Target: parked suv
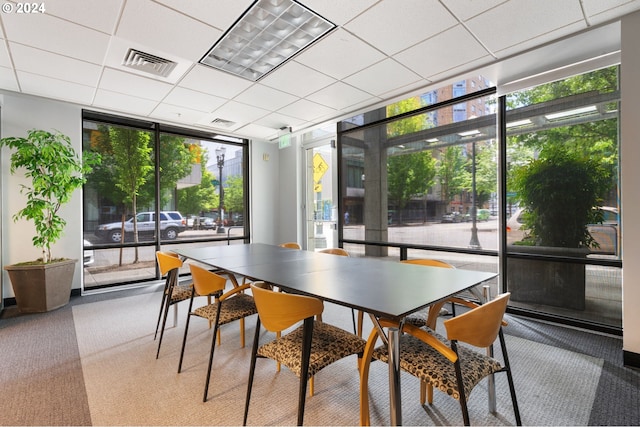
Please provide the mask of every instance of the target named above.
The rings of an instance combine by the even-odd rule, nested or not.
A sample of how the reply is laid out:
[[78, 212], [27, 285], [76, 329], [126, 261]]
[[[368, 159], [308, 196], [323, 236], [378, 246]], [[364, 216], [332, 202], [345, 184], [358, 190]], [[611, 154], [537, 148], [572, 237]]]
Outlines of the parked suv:
[[[177, 238], [178, 234], [186, 230], [186, 220], [178, 211], [162, 211], [160, 214], [160, 230], [162, 239], [173, 240]], [[113, 222], [99, 225], [95, 231], [96, 236], [105, 241], [112, 243], [120, 243], [122, 236], [122, 222]], [[155, 212], [141, 212], [136, 215], [137, 221], [138, 236], [153, 236], [155, 231]], [[134, 230], [133, 217], [124, 222], [125, 240], [130, 241]]]

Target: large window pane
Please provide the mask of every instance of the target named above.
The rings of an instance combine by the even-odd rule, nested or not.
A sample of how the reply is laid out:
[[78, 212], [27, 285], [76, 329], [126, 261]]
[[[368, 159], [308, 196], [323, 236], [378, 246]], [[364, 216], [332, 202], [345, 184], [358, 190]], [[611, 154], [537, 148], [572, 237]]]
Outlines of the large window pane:
[[619, 97], [617, 67], [610, 67], [508, 95], [507, 130], [507, 192], [510, 217], [507, 222], [507, 287], [512, 293], [512, 304], [555, 314], [617, 326], [621, 325], [621, 287], [619, 269], [615, 263], [620, 260], [620, 243], [618, 153], [618, 121]]
[[245, 183], [246, 141], [236, 138], [217, 136], [207, 137], [191, 132], [164, 131], [158, 124], [108, 117], [103, 122], [100, 115], [91, 113], [84, 120], [84, 150], [100, 154], [101, 162], [88, 177], [84, 190], [85, 277], [84, 288], [88, 289], [141, 282], [159, 278], [154, 255], [157, 250], [170, 250], [173, 245], [194, 245], [200, 241], [214, 244], [219, 241], [229, 244], [231, 239], [245, 239], [248, 234], [246, 223]]
[[[483, 96], [467, 101], [392, 121], [383, 125], [342, 133], [342, 170], [344, 175], [343, 206], [350, 216], [350, 225], [344, 227], [343, 238], [350, 239], [403, 243], [471, 249], [498, 250], [497, 198], [497, 158], [496, 127], [493, 97]], [[420, 105], [419, 99], [411, 99], [387, 108], [410, 111]], [[370, 247], [369, 254], [384, 255], [384, 249]], [[476, 112], [461, 120], [460, 110]]]

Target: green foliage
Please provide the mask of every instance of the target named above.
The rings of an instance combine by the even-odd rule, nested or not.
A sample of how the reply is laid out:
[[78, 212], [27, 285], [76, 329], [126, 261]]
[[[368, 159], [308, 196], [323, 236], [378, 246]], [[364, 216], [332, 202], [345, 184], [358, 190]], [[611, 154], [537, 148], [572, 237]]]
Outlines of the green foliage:
[[597, 210], [592, 209], [602, 204], [602, 198], [610, 188], [611, 182], [610, 174], [600, 161], [581, 154], [575, 151], [550, 146], [541, 152], [540, 158], [514, 170], [514, 184], [522, 206], [526, 211], [524, 215], [524, 225], [529, 231], [529, 238], [537, 245], [574, 248], [587, 248], [597, 245], [588, 230], [587, 224], [602, 222]]
[[202, 177], [201, 182], [198, 186], [193, 186], [181, 189], [177, 191], [177, 204], [185, 214], [199, 214], [204, 211], [209, 211], [219, 206], [219, 195], [215, 192], [215, 187], [212, 183], [214, 175], [205, 168], [203, 163], [202, 168]]
[[8, 137], [0, 140], [0, 146], [6, 146], [16, 150], [11, 155], [10, 171], [13, 175], [17, 169], [25, 168], [25, 176], [31, 180], [31, 185], [22, 185], [20, 191], [27, 196], [27, 205], [13, 216], [13, 220], [25, 219], [33, 221], [36, 228], [36, 234], [32, 239], [33, 245], [43, 250], [42, 262], [47, 263], [52, 261], [51, 247], [63, 234], [67, 222], [58, 214], [60, 207], [70, 201], [74, 191], [85, 183], [85, 177], [100, 160], [99, 156], [88, 155], [81, 159], [74, 150], [68, 137], [58, 132], [51, 133], [43, 130], [30, 130], [26, 138], [20, 137]]
[[403, 209], [411, 197], [425, 193], [434, 183], [434, 179], [436, 172], [436, 161], [432, 156], [431, 151], [424, 151], [389, 157], [387, 163], [388, 185], [389, 197], [394, 203], [397, 209]]
[[224, 189], [224, 199], [225, 209], [229, 212], [234, 212], [236, 213], [243, 212], [244, 206], [244, 194], [243, 177], [235, 175], [237, 176], [229, 176], [226, 181], [226, 185]]
[[441, 187], [442, 196], [446, 204], [450, 203], [456, 195], [465, 189], [470, 188], [471, 177], [469, 172], [466, 169], [468, 162], [463, 153], [461, 146], [449, 146], [443, 151], [440, 161], [438, 171], [438, 176]]

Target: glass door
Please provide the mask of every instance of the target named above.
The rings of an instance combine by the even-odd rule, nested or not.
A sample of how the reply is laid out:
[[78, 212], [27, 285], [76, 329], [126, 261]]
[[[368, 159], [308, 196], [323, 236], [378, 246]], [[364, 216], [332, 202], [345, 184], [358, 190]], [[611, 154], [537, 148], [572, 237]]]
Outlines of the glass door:
[[335, 139], [327, 139], [305, 147], [306, 181], [306, 227], [307, 249], [316, 251], [328, 248], [337, 247], [338, 237], [338, 217], [336, 160], [335, 145]]

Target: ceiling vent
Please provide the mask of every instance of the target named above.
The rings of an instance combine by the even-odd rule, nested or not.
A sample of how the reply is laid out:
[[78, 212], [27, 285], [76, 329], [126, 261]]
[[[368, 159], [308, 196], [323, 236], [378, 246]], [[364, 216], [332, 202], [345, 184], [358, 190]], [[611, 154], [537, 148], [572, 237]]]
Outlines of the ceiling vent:
[[211, 121], [211, 126], [215, 127], [224, 128], [229, 128], [235, 125], [237, 123], [232, 121], [219, 118], [215, 118], [215, 119]]
[[129, 49], [123, 61], [122, 65], [126, 67], [158, 76], [163, 77], [168, 77], [175, 67], [176, 67], [177, 63], [166, 59], [133, 49]]

